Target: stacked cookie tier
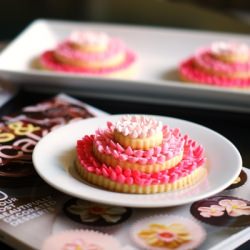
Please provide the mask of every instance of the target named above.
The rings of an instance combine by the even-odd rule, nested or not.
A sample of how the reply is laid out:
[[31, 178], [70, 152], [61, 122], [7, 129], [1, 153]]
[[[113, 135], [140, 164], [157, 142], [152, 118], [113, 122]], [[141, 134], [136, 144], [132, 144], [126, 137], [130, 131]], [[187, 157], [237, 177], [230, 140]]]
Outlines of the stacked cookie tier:
[[149, 117], [141, 116], [123, 116], [116, 124], [108, 123], [105, 129], [99, 129], [95, 134], [86, 136], [77, 142], [77, 162], [76, 167], [81, 176], [89, 182], [102, 187], [113, 191], [133, 193], [154, 193], [171, 191], [187, 187], [192, 185], [199, 181], [206, 173], [206, 168], [204, 167], [205, 159], [203, 155], [204, 151], [202, 147], [186, 135], [182, 135], [179, 129], [170, 127]]
[[55, 71], [74, 73], [80, 73], [90, 75], [97, 75], [115, 77], [132, 77], [135, 72], [136, 55], [132, 50], [128, 49], [123, 41], [117, 38], [110, 37], [105, 33], [100, 32], [84, 31], [86, 32], [74, 31], [67, 39], [60, 43], [52, 50], [45, 51], [39, 58], [39, 63], [42, 68]]
[[195, 54], [182, 62], [179, 67], [180, 76], [182, 80], [195, 83], [212, 85], [221, 87], [238, 88], [245, 88], [245, 89], [250, 87], [250, 51], [249, 47], [245, 44], [225, 42], [216, 42], [207, 48], [203, 48], [198, 50]]

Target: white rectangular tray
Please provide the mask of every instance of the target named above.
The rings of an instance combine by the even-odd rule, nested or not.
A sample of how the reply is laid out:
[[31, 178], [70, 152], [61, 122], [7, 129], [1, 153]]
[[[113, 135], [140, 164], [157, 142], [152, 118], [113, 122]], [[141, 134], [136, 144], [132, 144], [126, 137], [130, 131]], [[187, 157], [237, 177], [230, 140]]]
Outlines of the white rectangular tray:
[[[250, 91], [234, 90], [212, 87], [202, 86], [182, 83], [178, 78], [177, 69], [179, 63], [188, 56], [192, 54], [198, 48], [209, 44], [214, 41], [229, 40], [244, 42], [250, 45], [250, 37], [246, 35], [223, 33], [207, 32], [138, 26], [120, 25], [97, 23], [87, 23], [47, 20], [37, 20], [32, 23], [12, 42], [4, 49], [0, 55], [0, 77], [15, 83], [21, 84], [39, 90], [55, 90], [69, 92], [85, 93], [83, 95], [92, 95], [112, 98], [127, 99], [159, 103], [171, 103], [177, 105], [186, 105], [238, 111], [243, 112], [250, 112]], [[82, 75], [59, 73], [32, 69], [30, 65], [33, 59], [46, 50], [53, 48], [57, 43], [65, 38], [74, 30], [78, 30], [83, 29], [102, 31], [106, 32], [112, 36], [121, 37], [129, 47], [137, 52], [138, 58], [139, 72], [135, 79], [131, 80], [117, 79], [110, 79], [103, 77], [90, 77]]]

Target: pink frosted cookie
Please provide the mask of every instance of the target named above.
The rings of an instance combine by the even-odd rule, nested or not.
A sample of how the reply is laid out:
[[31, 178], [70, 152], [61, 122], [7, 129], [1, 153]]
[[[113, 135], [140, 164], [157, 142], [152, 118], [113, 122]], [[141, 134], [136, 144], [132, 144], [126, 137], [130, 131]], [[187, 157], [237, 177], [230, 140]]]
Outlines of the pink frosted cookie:
[[89, 75], [122, 76], [132, 76], [135, 71], [135, 67], [136, 57], [135, 53], [128, 49], [122, 41], [118, 39], [110, 37], [105, 33], [85, 31], [87, 32], [75, 32], [71, 34], [69, 38], [57, 45], [55, 49], [46, 51], [41, 55], [39, 60], [41, 67], [49, 70], [74, 73], [80, 73]]
[[131, 231], [131, 236], [134, 241], [140, 248], [150, 250], [171, 250], [175, 249], [181, 250], [196, 249], [204, 240], [206, 235], [204, 230], [199, 224], [192, 220], [185, 218], [177, 216], [163, 215], [159, 215], [150, 217], [140, 220], [133, 225]]
[[119, 242], [113, 237], [109, 235], [94, 231], [84, 230], [73, 230], [69, 231], [65, 231], [51, 236], [43, 243], [42, 250], [82, 250], [80, 249], [87, 250], [108, 250], [112, 249], [121, 250], [122, 248]]
[[[113, 191], [133, 193], [155, 193], [175, 190], [187, 187], [196, 183], [206, 175], [204, 151], [202, 147], [186, 135], [182, 135], [178, 129], [172, 129], [167, 126], [162, 126], [162, 124], [150, 117], [142, 116], [123, 116], [116, 124], [108, 123], [106, 128], [97, 130], [95, 134], [86, 136], [77, 142], [77, 158], [76, 169], [83, 178], [89, 182]], [[124, 139], [128, 139], [131, 143], [134, 143], [133, 139], [139, 139], [145, 141], [138, 143], [142, 148], [138, 147], [134, 148], [128, 145], [124, 146]], [[116, 131], [119, 130], [122, 134], [125, 130], [122, 140], [117, 140]], [[145, 142], [150, 139], [151, 148], [144, 149]], [[138, 130], [135, 136], [135, 126]], [[143, 124], [146, 126], [142, 129]], [[131, 126], [131, 119], [133, 121]]]
[[180, 76], [182, 80], [196, 83], [205, 84], [223, 87], [236, 88], [250, 88], [250, 50], [247, 45], [243, 44], [234, 43], [216, 42], [218, 43], [213, 43], [210, 47], [201, 49], [197, 51], [194, 55], [187, 59], [182, 62], [179, 67]]

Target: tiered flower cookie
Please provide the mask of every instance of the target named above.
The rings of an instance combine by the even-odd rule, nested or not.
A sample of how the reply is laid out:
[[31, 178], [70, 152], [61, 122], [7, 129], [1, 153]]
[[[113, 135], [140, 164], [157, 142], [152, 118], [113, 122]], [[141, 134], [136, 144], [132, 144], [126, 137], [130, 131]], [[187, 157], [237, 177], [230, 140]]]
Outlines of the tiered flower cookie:
[[189, 82], [212, 85], [214, 86], [234, 88], [250, 88], [250, 48], [245, 44], [240, 43], [222, 42], [214, 42], [211, 46], [207, 48], [203, 48], [197, 51], [196, 54], [187, 59], [180, 64], [179, 69], [180, 76], [182, 80]]
[[39, 63], [42, 68], [55, 71], [74, 73], [80, 73], [89, 75], [117, 77], [132, 77], [135, 72], [135, 68], [136, 56], [134, 52], [126, 47], [123, 41], [117, 38], [109, 37], [106, 33], [89, 31], [75, 31], [66, 40], [61, 43], [53, 50], [46, 51], [39, 57]]
[[76, 168], [80, 175], [87, 181], [91, 183], [113, 191], [131, 193], [141, 193], [146, 194], [164, 192], [185, 188], [196, 183], [206, 175], [205, 160], [202, 146], [197, 143], [186, 135], [182, 135], [179, 129], [167, 126], [149, 116], [131, 115], [124, 115], [114, 125], [109, 121], [106, 128], [97, 130], [95, 134], [85, 136], [77, 142], [77, 159]]

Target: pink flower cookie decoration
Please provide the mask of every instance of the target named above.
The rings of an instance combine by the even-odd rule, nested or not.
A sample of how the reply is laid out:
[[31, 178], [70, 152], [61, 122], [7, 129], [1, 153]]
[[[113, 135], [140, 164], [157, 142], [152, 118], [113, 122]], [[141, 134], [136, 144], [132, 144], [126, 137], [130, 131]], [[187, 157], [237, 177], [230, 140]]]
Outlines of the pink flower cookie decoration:
[[68, 230], [70, 231], [65, 231], [52, 235], [45, 240], [41, 249], [44, 250], [52, 250], [50, 249], [57, 250], [110, 250], [112, 249], [117, 250], [121, 250], [122, 248], [121, 244], [113, 237], [110, 235], [101, 233], [96, 231], [84, 230]]
[[217, 217], [218, 216], [222, 216], [224, 214], [225, 208], [217, 205], [212, 205], [208, 207], [200, 207], [199, 206], [198, 211], [202, 212], [199, 214], [204, 217], [209, 218], [213, 216]]
[[248, 206], [246, 202], [242, 200], [232, 199], [227, 199], [223, 200], [220, 200], [219, 203], [220, 206], [225, 208], [225, 209], [229, 216], [238, 217], [236, 216], [246, 215], [250, 215], [250, 206]]
[[62, 250], [102, 250], [102, 247], [101, 247], [94, 243], [89, 243], [91, 244], [86, 243], [84, 240], [80, 239], [76, 239], [71, 242], [67, 243], [64, 245]]
[[250, 226], [250, 202], [246, 200], [235, 197], [225, 196], [215, 196], [202, 200], [198, 201], [192, 204], [190, 211], [193, 216], [203, 222], [213, 225], [217, 226], [238, 227]]

